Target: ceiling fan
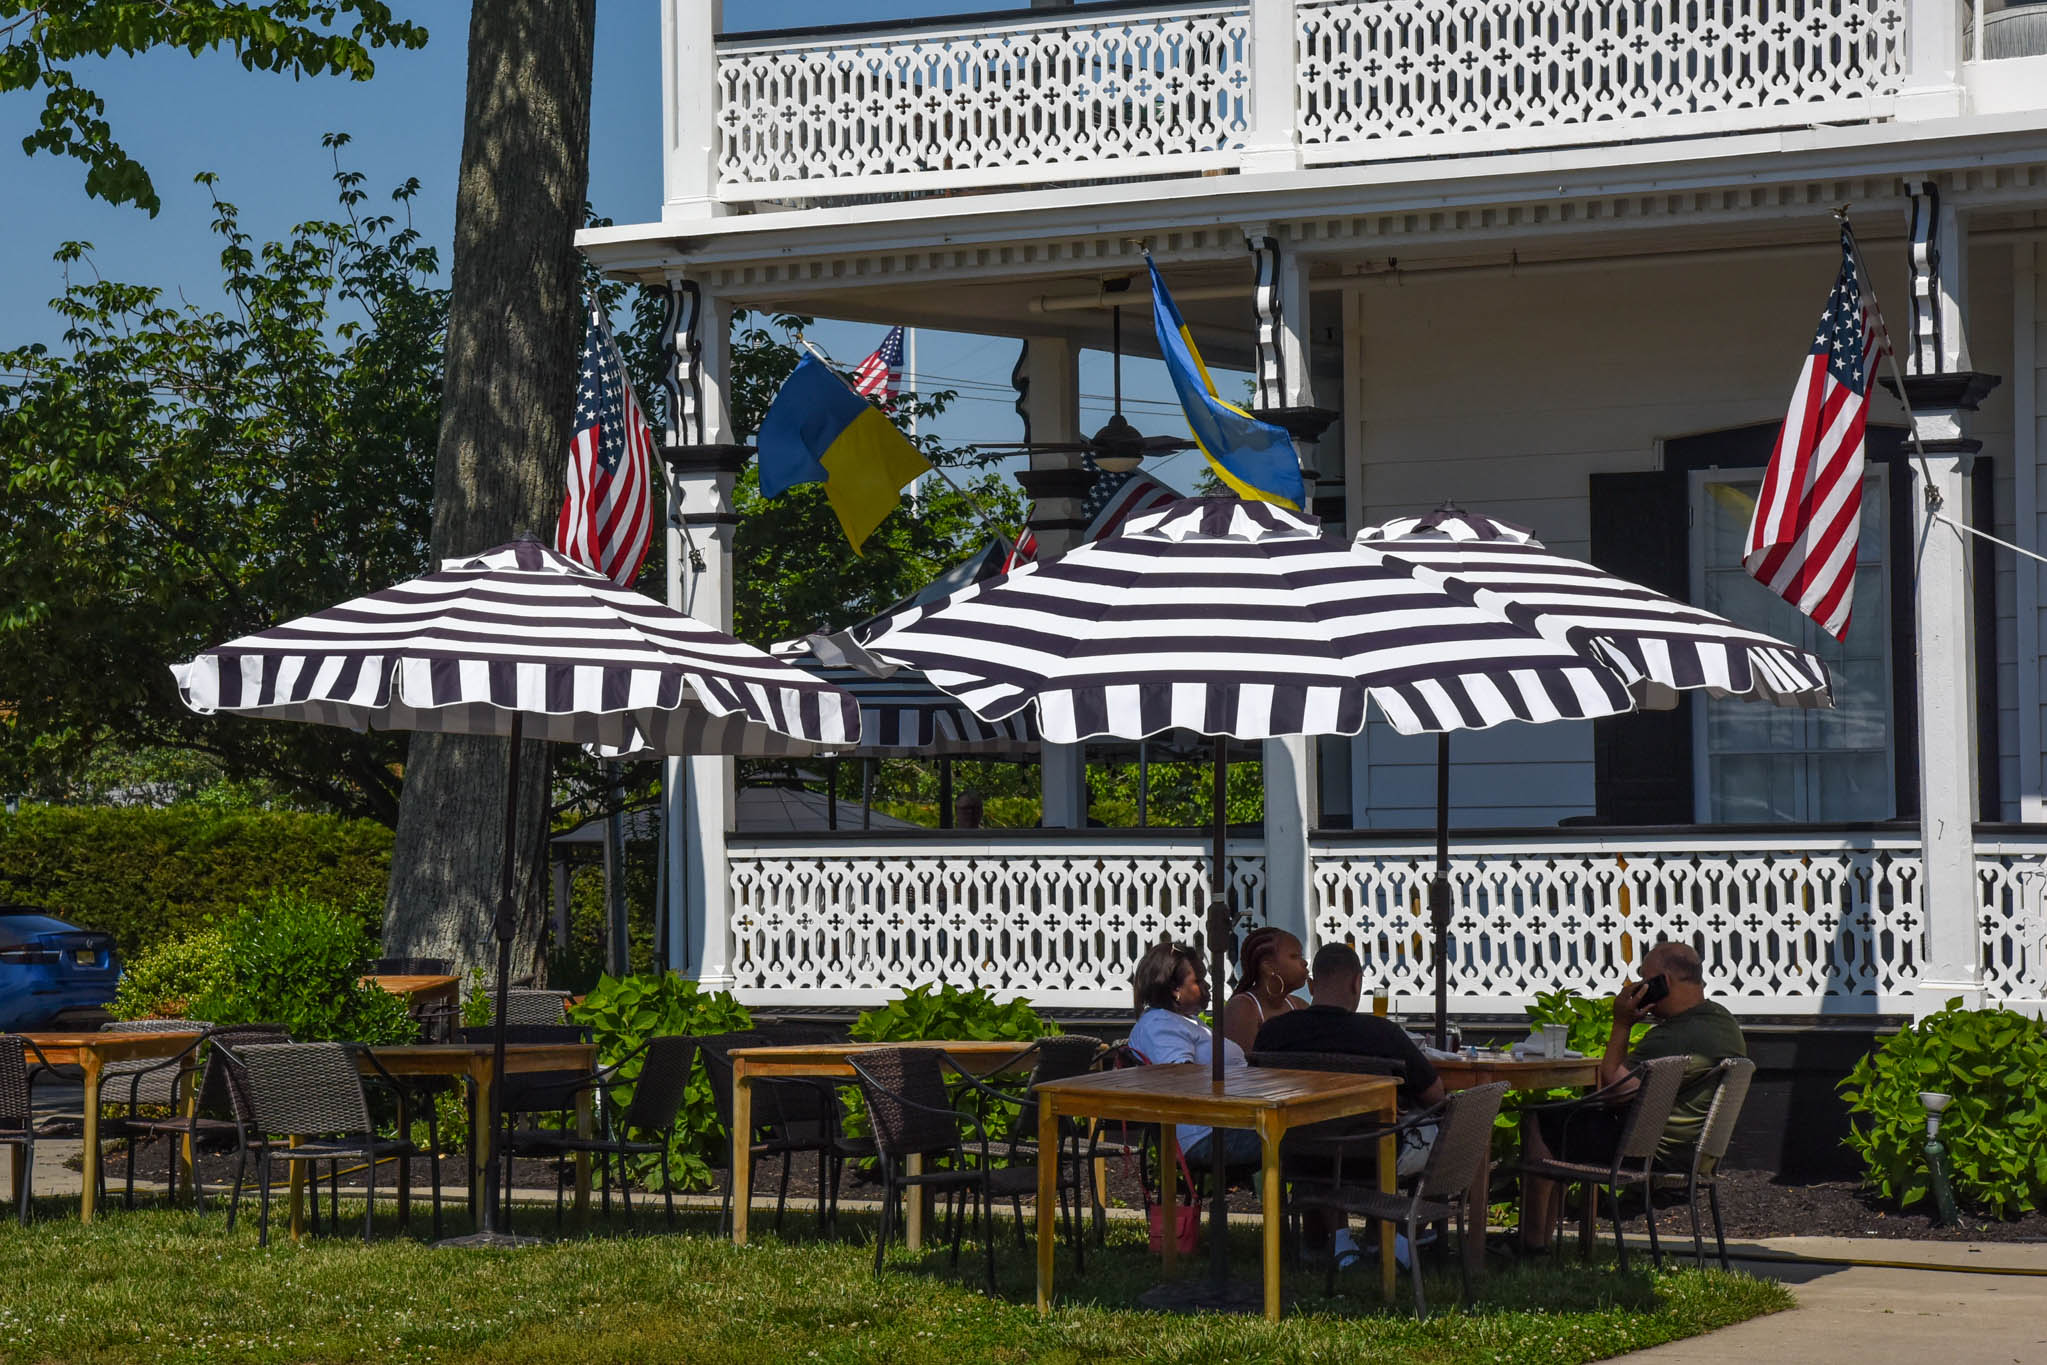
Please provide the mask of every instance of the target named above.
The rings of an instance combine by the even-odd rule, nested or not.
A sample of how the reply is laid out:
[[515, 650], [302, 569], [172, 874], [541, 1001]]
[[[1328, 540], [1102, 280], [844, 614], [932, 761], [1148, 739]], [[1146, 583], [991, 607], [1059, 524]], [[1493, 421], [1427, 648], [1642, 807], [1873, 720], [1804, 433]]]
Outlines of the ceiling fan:
[[1077, 452], [1088, 456], [1097, 467], [1116, 474], [1134, 469], [1146, 456], [1197, 449], [1193, 441], [1182, 438], [1143, 435], [1122, 415], [1121, 352], [1121, 305], [1112, 308], [1113, 411], [1109, 420], [1091, 436], [1068, 442], [974, 442], [972, 448], [996, 454], [1060, 453]]

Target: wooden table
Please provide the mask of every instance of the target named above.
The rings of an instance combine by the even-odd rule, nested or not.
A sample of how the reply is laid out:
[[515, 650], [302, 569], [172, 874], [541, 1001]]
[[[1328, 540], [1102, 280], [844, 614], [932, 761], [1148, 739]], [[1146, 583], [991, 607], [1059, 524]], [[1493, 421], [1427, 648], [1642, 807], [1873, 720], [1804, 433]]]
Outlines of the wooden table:
[[[852, 1080], [855, 1076], [849, 1058], [880, 1048], [929, 1047], [942, 1049], [959, 1065], [979, 1075], [998, 1070], [1034, 1046], [1030, 1041], [935, 1040], [920, 1042], [826, 1044], [740, 1048], [730, 1052], [733, 1073], [732, 1160], [733, 1244], [746, 1245], [751, 1194], [752, 1082], [760, 1078]], [[926, 1199], [920, 1196], [907, 1199], [906, 1242], [911, 1250], [921, 1250]], [[921, 1161], [914, 1156], [907, 1159], [912, 1174], [919, 1169]]]
[[373, 985], [406, 1001], [409, 1010], [415, 1012], [431, 1006], [458, 1003], [461, 978], [455, 975], [435, 974], [371, 974], [360, 977], [360, 983]]
[[[102, 1076], [107, 1063], [170, 1058], [186, 1050], [200, 1035], [199, 1029], [183, 1032], [71, 1032], [25, 1033], [26, 1037], [51, 1065], [77, 1065], [83, 1070], [83, 1189], [81, 1199], [81, 1222], [94, 1220], [101, 1165], [99, 1139]], [[20, 1198], [21, 1158], [15, 1157], [15, 1198]]]
[[[1276, 1321], [1280, 1315], [1282, 1206], [1280, 1144], [1288, 1128], [1333, 1119], [1374, 1114], [1390, 1124], [1396, 1117], [1398, 1082], [1389, 1077], [1259, 1067], [1227, 1069], [1219, 1092], [1207, 1063], [1185, 1063], [1126, 1068], [1038, 1085], [1040, 1153], [1058, 1151], [1059, 1119], [1069, 1117], [1159, 1124], [1162, 1152], [1170, 1151], [1177, 1123], [1256, 1130], [1262, 1142], [1261, 1188], [1265, 1317]], [[1037, 1301], [1040, 1312], [1049, 1312], [1052, 1295], [1057, 1163], [1040, 1160], [1037, 1199]], [[1175, 1266], [1174, 1223], [1175, 1181], [1169, 1174], [1161, 1180], [1165, 1263], [1169, 1274]], [[1395, 1289], [1394, 1228], [1381, 1223], [1381, 1291], [1390, 1299]], [[1378, 1143], [1380, 1189], [1394, 1189], [1396, 1144], [1389, 1136]], [[1225, 1229], [1211, 1227], [1210, 1236], [1225, 1236]]]
[[[1530, 1091], [1597, 1084], [1599, 1057], [1519, 1060], [1506, 1053], [1483, 1053], [1475, 1058], [1430, 1059], [1446, 1089], [1452, 1092], [1505, 1081], [1511, 1090]], [[1466, 1269], [1475, 1276], [1484, 1274], [1485, 1216], [1490, 1194], [1490, 1163], [1486, 1164], [1467, 1193], [1467, 1221], [1471, 1231], [1461, 1248]]]
[[[469, 1200], [472, 1214], [476, 1213], [476, 1200], [484, 1188], [489, 1149], [488, 1127], [492, 1093], [493, 1047], [487, 1043], [443, 1043], [382, 1046], [367, 1050], [393, 1077], [442, 1077], [466, 1079], [471, 1087], [471, 1126]], [[597, 1063], [597, 1049], [593, 1043], [506, 1044], [505, 1069], [507, 1076], [552, 1072], [593, 1072]], [[576, 1154], [575, 1206], [579, 1218], [587, 1212], [589, 1189], [589, 1155]], [[576, 1093], [577, 1134], [587, 1137], [591, 1134], [592, 1092], [587, 1088]], [[361, 1063], [364, 1074], [375, 1074], [367, 1058]]]

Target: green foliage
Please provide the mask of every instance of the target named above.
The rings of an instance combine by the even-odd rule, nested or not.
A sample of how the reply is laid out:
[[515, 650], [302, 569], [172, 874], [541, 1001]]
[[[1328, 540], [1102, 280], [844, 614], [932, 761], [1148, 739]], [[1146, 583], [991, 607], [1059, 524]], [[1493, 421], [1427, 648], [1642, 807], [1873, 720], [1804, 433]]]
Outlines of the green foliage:
[[1864, 1159], [1866, 1185], [1907, 1208], [1929, 1196], [1925, 1153], [1925, 1110], [1917, 1095], [1940, 1091], [1954, 1097], [1942, 1119], [1940, 1135], [1952, 1189], [1960, 1203], [1999, 1217], [2013, 1217], [2047, 1207], [2047, 1023], [2004, 1009], [1965, 1010], [1957, 998], [1936, 1013], [1905, 1028], [1860, 1060], [1840, 1087], [1853, 1119], [1848, 1145]]
[[[1526, 1012], [1531, 1032], [1547, 1024], [1566, 1024], [1569, 1028], [1567, 1047], [1588, 1057], [1603, 1057], [1612, 1032], [1614, 1017], [1614, 1000], [1611, 996], [1584, 997], [1568, 989], [1538, 993]], [[1509, 1091], [1495, 1122], [1493, 1138], [1496, 1153], [1505, 1156], [1518, 1147], [1523, 1107], [1573, 1098], [1580, 1093], [1568, 1086], [1542, 1091]], [[1631, 1026], [1629, 1044], [1632, 1049], [1652, 1026], [1649, 1021], [1639, 1021]]]
[[0, 790], [70, 799], [69, 782], [100, 751], [179, 750], [207, 754], [226, 778], [281, 786], [301, 805], [395, 821], [404, 735], [325, 726], [224, 721], [193, 713], [180, 702], [169, 668], [208, 646], [385, 586], [425, 568], [447, 297], [433, 282], [439, 256], [405, 221], [417, 181], [395, 190], [392, 213], [368, 212], [361, 177], [336, 167], [340, 214], [298, 225], [286, 240], [257, 246], [241, 228], [234, 205], [214, 199], [226, 311], [171, 304], [158, 289], [98, 279], [83, 242], [59, 250], [71, 280], [53, 307], [68, 323], [61, 351], [36, 344], [0, 353], [0, 699]]
[[849, 1034], [858, 1042], [891, 1042], [942, 1039], [1002, 1041], [1025, 1041], [1061, 1032], [1056, 1022], [1039, 1015], [1022, 998], [1001, 1004], [984, 987], [966, 988], [947, 984], [915, 987], [891, 1003], [859, 1014]]
[[[590, 1028], [603, 1066], [613, 1065], [628, 1057], [649, 1038], [683, 1034], [707, 1035], [743, 1030], [751, 1026], [750, 1014], [726, 992], [705, 992], [693, 981], [671, 972], [656, 976], [603, 977], [570, 1012], [571, 1022]], [[671, 1182], [678, 1191], [709, 1187], [715, 1146], [730, 1141], [718, 1123], [711, 1085], [701, 1065], [693, 1074], [678, 1116], [674, 1142], [665, 1162], [652, 1157], [633, 1159], [632, 1172], [648, 1188], [659, 1190]], [[620, 1075], [630, 1082], [637, 1078], [643, 1058], [633, 1057], [622, 1066]], [[629, 1103], [632, 1091], [629, 1084], [614, 1092], [619, 1105]]]
[[87, 195], [113, 203], [132, 203], [154, 216], [161, 204], [148, 172], [116, 142], [101, 97], [78, 83], [76, 70], [117, 54], [135, 56], [155, 49], [180, 48], [195, 56], [206, 51], [231, 50], [246, 70], [285, 73], [295, 78], [327, 74], [367, 81], [375, 70], [369, 51], [386, 46], [419, 49], [429, 36], [422, 26], [396, 19], [382, 0], [271, 0], [267, 3], [163, 3], [159, 0], [0, 0], [0, 92], [42, 90], [44, 102], [37, 128], [21, 141], [24, 152], [69, 156], [85, 164]]
[[125, 965], [110, 1012], [119, 1019], [191, 1018], [190, 1004], [218, 990], [226, 981], [229, 946], [225, 932], [218, 928], [211, 928], [150, 946]]
[[377, 939], [363, 926], [379, 908], [374, 902], [341, 908], [302, 893], [281, 893], [237, 915], [222, 931], [226, 942], [224, 969], [216, 986], [190, 1004], [191, 1015], [222, 1025], [257, 1022], [278, 1022], [298, 1041], [351, 1041], [373, 1045], [416, 1041], [418, 1030], [400, 998], [359, 980], [361, 963], [377, 954]]
[[25, 806], [15, 815], [0, 814], [0, 900], [37, 905], [84, 928], [112, 933], [124, 958], [224, 921], [258, 899], [290, 889], [358, 916], [357, 925], [374, 932], [388, 875], [392, 833], [377, 823], [289, 812], [222, 813], [188, 807], [61, 808]]

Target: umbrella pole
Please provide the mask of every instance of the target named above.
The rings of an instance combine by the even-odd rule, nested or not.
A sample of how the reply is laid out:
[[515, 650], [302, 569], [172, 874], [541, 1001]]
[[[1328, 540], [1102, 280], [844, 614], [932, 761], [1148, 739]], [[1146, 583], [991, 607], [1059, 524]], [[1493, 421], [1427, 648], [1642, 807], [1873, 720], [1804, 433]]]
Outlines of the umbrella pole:
[[[1211, 1002], [1211, 1067], [1213, 1091], [1223, 1093], [1226, 1044], [1223, 1027], [1224, 1003], [1225, 944], [1230, 926], [1226, 853], [1227, 827], [1227, 737], [1219, 735], [1214, 738], [1213, 761], [1211, 879], [1208, 930], [1214, 992]], [[1224, 1144], [1221, 1129], [1211, 1130], [1211, 1262], [1215, 1288], [1219, 1294], [1226, 1291], [1228, 1268], [1227, 1225], [1227, 1193]]]
[[1451, 902], [1449, 878], [1449, 780], [1450, 738], [1447, 731], [1437, 735], [1436, 758], [1436, 866], [1429, 888], [1429, 901], [1432, 926], [1435, 1005], [1434, 1045], [1439, 1049], [1447, 1048], [1448, 1027], [1447, 1010], [1447, 979], [1448, 933], [1451, 915]]
[[481, 1231], [487, 1237], [497, 1232], [495, 1208], [502, 1167], [501, 1119], [504, 1088], [508, 998], [512, 943], [515, 935], [515, 862], [523, 715], [514, 710], [510, 732], [505, 819], [500, 891], [494, 922], [498, 948], [496, 999], [493, 1027], [492, 1081], [489, 1126], [488, 1188], [483, 1197]]

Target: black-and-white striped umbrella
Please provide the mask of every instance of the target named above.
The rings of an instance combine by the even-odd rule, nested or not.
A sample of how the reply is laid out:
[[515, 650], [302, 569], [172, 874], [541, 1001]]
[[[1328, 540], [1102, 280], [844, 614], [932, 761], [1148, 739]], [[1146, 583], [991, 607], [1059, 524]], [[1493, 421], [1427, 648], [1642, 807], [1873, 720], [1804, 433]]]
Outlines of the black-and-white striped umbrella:
[[1359, 733], [1373, 703], [1402, 734], [1483, 728], [1511, 720], [1541, 721], [1614, 715], [1634, 705], [1619, 677], [1604, 663], [1416, 580], [1415, 575], [1323, 539], [1316, 519], [1266, 503], [1190, 498], [1129, 522], [1121, 534], [1018, 569], [887, 621], [865, 644], [873, 656], [918, 669], [985, 719], [1001, 720], [1033, 708], [1044, 740], [1063, 744], [1110, 736], [1135, 740], [1176, 728], [1242, 739]]
[[192, 709], [364, 728], [508, 735], [516, 718], [523, 737], [672, 753], [776, 754], [850, 745], [860, 734], [858, 703], [842, 689], [660, 604], [529, 539], [444, 563], [442, 570], [218, 646], [173, 670], [183, 699]]
[[1034, 753], [1039, 745], [1032, 717], [1022, 712], [999, 721], [985, 720], [912, 668], [894, 668], [880, 676], [847, 663], [832, 664], [811, 651], [807, 638], [774, 646], [773, 655], [811, 676], [843, 689], [857, 701], [861, 723], [858, 743], [849, 751], [856, 756], [918, 755], [923, 756], [1018, 756]]
[[1447, 507], [1425, 516], [1395, 519], [1360, 531], [1353, 542], [1360, 552], [1409, 567], [1418, 579], [1583, 652], [1596, 653], [1625, 677], [1646, 709], [1669, 709], [1683, 690], [1702, 690], [1713, 696], [1744, 696], [1780, 706], [1831, 707], [1829, 670], [1816, 655], [1585, 563], [1552, 553], [1525, 528]]

